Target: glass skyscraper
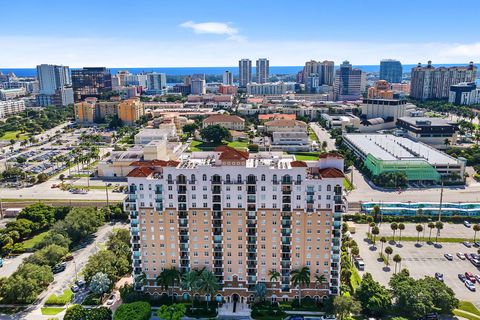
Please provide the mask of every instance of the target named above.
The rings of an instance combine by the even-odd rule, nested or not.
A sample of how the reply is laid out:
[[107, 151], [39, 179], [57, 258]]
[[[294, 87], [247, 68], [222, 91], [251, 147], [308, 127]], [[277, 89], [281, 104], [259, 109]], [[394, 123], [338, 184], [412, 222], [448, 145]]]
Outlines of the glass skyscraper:
[[387, 59], [380, 61], [380, 80], [385, 80], [389, 82], [390, 83], [401, 83], [403, 70], [401, 62], [397, 60]]

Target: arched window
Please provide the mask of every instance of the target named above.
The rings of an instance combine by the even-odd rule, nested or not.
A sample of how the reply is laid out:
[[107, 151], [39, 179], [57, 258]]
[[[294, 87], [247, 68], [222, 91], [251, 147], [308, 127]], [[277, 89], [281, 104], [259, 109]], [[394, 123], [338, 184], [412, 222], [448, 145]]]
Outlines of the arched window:
[[193, 173], [191, 176], [191, 182], [194, 183], [195, 183], [196, 179], [195, 175]]
[[265, 174], [262, 174], [261, 177], [261, 181], [265, 181], [266, 178]]
[[202, 179], [203, 181], [207, 181], [207, 175], [205, 174], [203, 174]]
[[143, 190], [144, 189], [144, 185], [143, 184], [139, 184], [139, 190]]
[[226, 176], [226, 182], [229, 183], [230, 183], [230, 176], [228, 173]]
[[285, 183], [289, 183], [291, 182], [291, 178], [290, 175], [284, 175], [282, 178], [282, 182]]
[[241, 174], [238, 174], [237, 177], [237, 182], [240, 183], [242, 182], [242, 178]]
[[297, 175], [297, 182], [301, 182], [302, 178], [301, 180], [301, 175]]
[[272, 182], [277, 182], [277, 176], [278, 175], [274, 174], [272, 180], [274, 181]]
[[327, 185], [327, 191], [331, 191], [331, 185]]
[[167, 179], [168, 181], [172, 181], [172, 175], [170, 174], [168, 174]]

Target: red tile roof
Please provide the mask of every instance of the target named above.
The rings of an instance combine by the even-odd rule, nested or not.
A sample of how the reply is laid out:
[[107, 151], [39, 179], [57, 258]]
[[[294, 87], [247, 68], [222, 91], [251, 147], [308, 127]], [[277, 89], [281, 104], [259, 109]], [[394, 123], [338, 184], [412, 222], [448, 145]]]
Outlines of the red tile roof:
[[151, 160], [149, 161], [136, 161], [131, 163], [130, 166], [139, 167], [176, 167], [179, 163], [178, 161], [168, 160], [170, 161], [158, 160]]
[[129, 177], [147, 177], [151, 175], [154, 171], [152, 168], [148, 167], [138, 167], [134, 169], [126, 176]]
[[225, 122], [244, 123], [245, 121], [244, 119], [238, 116], [234, 115], [226, 115], [216, 114], [218, 115], [213, 115], [202, 121], [205, 123], [212, 123]]
[[296, 119], [296, 115], [294, 114], [260, 114], [259, 116], [258, 114], [258, 119], [261, 120], [280, 119], [294, 120]]
[[293, 161], [289, 164], [291, 164], [291, 167], [307, 167], [307, 164], [303, 161]]
[[344, 173], [341, 171], [335, 168], [327, 168], [319, 170], [319, 174], [324, 178], [342, 178], [344, 177]]
[[328, 153], [324, 153], [319, 155], [319, 158], [332, 158], [343, 159], [343, 156], [341, 154], [334, 152], [330, 152]]
[[295, 126], [306, 127], [307, 125], [305, 122], [297, 120], [285, 119], [278, 119], [270, 121], [269, 121], [265, 123], [265, 126], [271, 127], [269, 126], [282, 127], [290, 127]]
[[245, 151], [241, 151], [231, 147], [227, 146], [220, 146], [215, 149], [215, 151], [219, 151], [222, 153], [221, 154], [219, 158], [221, 160], [247, 160], [249, 157], [249, 153]]

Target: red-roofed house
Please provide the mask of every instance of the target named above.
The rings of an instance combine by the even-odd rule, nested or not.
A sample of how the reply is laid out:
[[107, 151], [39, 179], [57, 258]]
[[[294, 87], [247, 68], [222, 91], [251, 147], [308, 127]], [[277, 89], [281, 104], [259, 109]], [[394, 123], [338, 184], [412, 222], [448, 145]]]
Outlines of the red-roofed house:
[[203, 120], [203, 126], [204, 128], [210, 125], [219, 125], [228, 129], [231, 130], [243, 131], [245, 128], [244, 124], [245, 120], [242, 118], [238, 116], [234, 115], [228, 115], [216, 114], [218, 115], [213, 115]]

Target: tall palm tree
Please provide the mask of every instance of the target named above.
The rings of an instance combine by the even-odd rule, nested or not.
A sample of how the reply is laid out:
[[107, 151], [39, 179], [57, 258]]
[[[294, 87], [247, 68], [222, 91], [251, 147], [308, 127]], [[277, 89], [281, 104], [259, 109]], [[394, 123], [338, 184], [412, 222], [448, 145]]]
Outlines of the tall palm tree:
[[[201, 292], [210, 296], [210, 301], [215, 295], [220, 287], [217, 277], [211, 272], [207, 270], [204, 270], [200, 276]], [[209, 300], [207, 300], [207, 310], [209, 307]]]
[[370, 234], [371, 229], [375, 227], [377, 225], [373, 222], [370, 222], [369, 225], [368, 229], [369, 237], [371, 237], [371, 232]]
[[173, 301], [173, 290], [174, 286], [180, 284], [181, 279], [181, 275], [179, 271], [174, 267], [172, 265], [172, 267], [168, 269], [164, 269], [156, 279], [160, 286], [169, 292], [169, 295], [172, 296], [172, 303]]
[[380, 240], [381, 244], [381, 248], [380, 252], [383, 252], [383, 247], [384, 245], [387, 241], [385, 237], [383, 235]]
[[375, 245], [376, 237], [380, 232], [379, 228], [376, 226], [372, 228], [373, 240], [373, 245]]
[[291, 275], [291, 281], [294, 286], [298, 288], [299, 306], [301, 303], [301, 286], [304, 286], [310, 283], [310, 269], [305, 266], [299, 269], [292, 270]]
[[393, 234], [393, 241], [395, 241], [395, 235], [396, 231], [398, 228], [398, 224], [394, 222], [392, 223], [391, 223], [390, 227], [391, 227]]
[[398, 224], [399, 234], [399, 244], [401, 241], [402, 231], [405, 230], [405, 225], [404, 223], [400, 223]]
[[147, 273], [143, 272], [142, 273], [135, 277], [135, 287], [138, 288], [143, 288], [141, 287], [145, 286], [147, 279], [146, 274]]
[[436, 243], [438, 243], [438, 237], [440, 234], [440, 230], [442, 230], [444, 225], [443, 224], [441, 221], [437, 221], [435, 224], [435, 228], [437, 229], [436, 238]]
[[280, 280], [281, 276], [281, 274], [277, 271], [273, 269], [274, 270], [269, 271], [268, 276], [269, 274], [270, 280], [270, 282], [276, 282]]
[[419, 223], [416, 227], [417, 235], [417, 245], [419, 242], [419, 236], [420, 234], [423, 230], [423, 226], [420, 224]]
[[192, 305], [192, 309], [194, 305], [195, 295], [200, 292], [201, 286], [201, 276], [204, 270], [194, 269], [184, 274], [183, 273], [182, 279], [181, 286], [182, 284], [182, 289], [190, 291], [191, 293]]
[[374, 217], [374, 220], [377, 221], [379, 220], [377, 219], [379, 214], [381, 213], [381, 209], [379, 205], [375, 205], [373, 208], [372, 212]]
[[402, 258], [401, 257], [399, 254], [396, 254], [393, 258], [394, 263], [395, 261], [395, 273], [394, 271], [395, 275], [397, 271], [397, 264], [401, 263]]
[[428, 223], [428, 228], [430, 229], [429, 236], [429, 242], [431, 241], [431, 237], [432, 229], [435, 228], [435, 223], [431, 222]]
[[387, 263], [386, 263], [388, 266], [389, 262], [389, 256], [393, 253], [393, 249], [389, 246], [388, 245], [385, 249], [385, 253], [387, 254]]
[[473, 228], [474, 232], [474, 244], [476, 241], [476, 235], [479, 230], [480, 232], [480, 224], [474, 224], [472, 228]]
[[322, 286], [327, 283], [327, 279], [326, 279], [325, 275], [321, 274], [322, 275], [315, 275], [315, 285], [319, 285]]

